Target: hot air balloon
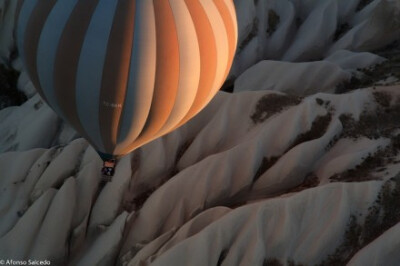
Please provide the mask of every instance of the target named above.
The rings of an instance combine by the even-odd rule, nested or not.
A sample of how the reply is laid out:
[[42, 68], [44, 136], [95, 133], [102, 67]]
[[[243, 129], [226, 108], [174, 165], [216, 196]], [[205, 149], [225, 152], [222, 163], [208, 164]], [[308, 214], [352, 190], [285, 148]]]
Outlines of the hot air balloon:
[[237, 24], [233, 0], [30, 0], [20, 1], [18, 7], [18, 17], [16, 34], [18, 48], [27, 71], [40, 96], [58, 115], [69, 123], [96, 149], [103, 160], [109, 163], [152, 140], [168, 133], [188, 121], [207, 105], [217, 92], [228, 75], [235, 53], [237, 38]]

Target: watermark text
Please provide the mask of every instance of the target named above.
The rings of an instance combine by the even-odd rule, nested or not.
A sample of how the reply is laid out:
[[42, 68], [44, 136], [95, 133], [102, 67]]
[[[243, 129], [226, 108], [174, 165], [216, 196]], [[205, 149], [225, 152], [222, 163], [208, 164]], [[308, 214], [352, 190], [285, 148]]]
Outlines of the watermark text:
[[0, 259], [0, 265], [37, 265], [35, 266], [44, 265], [51, 265], [51, 262], [48, 260], [37, 260], [33, 259], [23, 260], [3, 259]]

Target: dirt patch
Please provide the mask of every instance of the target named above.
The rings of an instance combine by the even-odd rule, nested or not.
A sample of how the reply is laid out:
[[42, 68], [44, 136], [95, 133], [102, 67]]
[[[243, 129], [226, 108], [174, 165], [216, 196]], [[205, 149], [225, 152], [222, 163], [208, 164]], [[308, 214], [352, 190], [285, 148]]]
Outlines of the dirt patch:
[[4, 65], [0, 64], [0, 110], [10, 106], [20, 105], [27, 100], [26, 96], [22, 92], [17, 89], [17, 85], [19, 74], [19, 72], [15, 70]]
[[267, 36], [271, 36], [276, 30], [280, 22], [280, 18], [279, 16], [274, 10], [270, 9], [268, 11], [268, 27], [266, 31], [267, 35]]
[[291, 106], [299, 104], [302, 100], [302, 98], [285, 95], [276, 94], [272, 93], [273, 94], [268, 94], [264, 96], [259, 100], [253, 113], [250, 117], [255, 124], [261, 123], [273, 115]]

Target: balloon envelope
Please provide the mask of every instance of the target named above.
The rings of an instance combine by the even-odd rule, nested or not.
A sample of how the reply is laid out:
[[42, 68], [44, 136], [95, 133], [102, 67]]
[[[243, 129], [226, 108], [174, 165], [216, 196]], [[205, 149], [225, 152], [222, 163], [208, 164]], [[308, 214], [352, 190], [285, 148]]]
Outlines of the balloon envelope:
[[18, 6], [17, 42], [21, 55], [31, 79], [41, 96], [57, 114], [67, 121], [102, 154], [110, 157], [123, 155], [144, 144], [173, 130], [194, 116], [211, 100], [227, 77], [235, 53], [237, 38], [236, 16], [232, 0], [64, 0], [20, 0]]

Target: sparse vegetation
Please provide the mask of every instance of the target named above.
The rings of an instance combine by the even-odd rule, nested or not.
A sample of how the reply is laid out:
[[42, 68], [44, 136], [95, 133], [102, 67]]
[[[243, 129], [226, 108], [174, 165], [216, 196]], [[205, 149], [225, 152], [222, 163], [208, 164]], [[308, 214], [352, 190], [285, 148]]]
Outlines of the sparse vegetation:
[[390, 139], [390, 143], [387, 147], [377, 150], [374, 154], [370, 154], [358, 165], [354, 169], [350, 169], [340, 174], [336, 174], [329, 178], [333, 181], [352, 182], [366, 181], [380, 178], [373, 175], [373, 171], [380, 172], [385, 170], [385, 166], [394, 162], [394, 158], [400, 153], [400, 135], [397, 134], [397, 131], [400, 127], [400, 122], [398, 118], [400, 115], [400, 104], [398, 103], [391, 105], [391, 97], [387, 93], [381, 92], [374, 92], [373, 95], [378, 107], [374, 112], [363, 112], [357, 122], [351, 115], [343, 114], [339, 118], [343, 126], [343, 131], [340, 137], [343, 138], [347, 138], [356, 139], [360, 137], [366, 137], [371, 139], [386, 138]]
[[350, 169], [342, 173], [333, 175], [330, 179], [331, 181], [350, 182], [359, 182], [379, 179], [379, 178], [371, 174], [372, 171], [379, 168], [381, 168], [386, 164], [385, 157], [387, 152], [385, 148], [385, 150], [379, 150], [375, 153], [365, 158], [361, 164], [357, 165], [355, 169]]
[[378, 237], [387, 230], [393, 226], [400, 222], [400, 173], [398, 175], [384, 183], [380, 192], [375, 202], [371, 207], [367, 216], [364, 223], [364, 228], [362, 236], [362, 241], [366, 244], [371, 242]]
[[328, 113], [324, 116], [318, 116], [313, 122], [310, 130], [299, 135], [296, 138], [289, 149], [293, 148], [301, 143], [305, 142], [322, 137], [326, 131], [331, 121], [332, 117], [331, 113]]
[[339, 118], [343, 125], [343, 131], [341, 137], [356, 139], [362, 136], [372, 139], [377, 139], [381, 137], [392, 138], [395, 130], [400, 128], [400, 120], [397, 118], [400, 117], [400, 103], [397, 103], [390, 107], [390, 96], [383, 92], [376, 92], [374, 95], [375, 101], [378, 103], [379, 107], [372, 112], [368, 112], [364, 111], [357, 122], [351, 115], [345, 114], [341, 115]]
[[394, 77], [396, 81], [392, 81], [397, 83], [400, 79], [400, 43], [395, 42], [386, 48], [382, 50], [378, 51], [374, 51], [374, 53], [379, 55], [388, 59], [388, 60], [374, 66], [367, 68], [362, 69], [358, 69], [360, 75], [356, 76], [352, 76], [350, 80], [345, 81], [336, 86], [336, 93], [346, 93], [357, 89], [364, 88], [372, 87], [378, 85], [381, 81], [385, 80], [390, 77]]
[[251, 116], [252, 121], [256, 124], [261, 123], [273, 115], [283, 110], [288, 107], [296, 105], [300, 103], [302, 99], [299, 97], [295, 97], [287, 95], [283, 95], [272, 93], [273, 94], [268, 94], [262, 97], [258, 102], [256, 106], [255, 110]]
[[374, 92], [373, 95], [375, 100], [381, 107], [386, 108], [390, 107], [391, 101], [391, 97], [388, 93], [382, 92]]
[[362, 227], [358, 223], [356, 215], [351, 215], [348, 224], [342, 242], [339, 247], [335, 250], [333, 254], [330, 255], [317, 266], [338, 266], [345, 265], [352, 257], [361, 247], [360, 239], [359, 239], [362, 232]]
[[323, 266], [327, 266], [346, 265], [357, 252], [377, 238], [390, 228], [400, 222], [400, 173], [383, 184], [375, 202], [373, 204], [368, 210], [366, 217], [362, 223], [360, 223], [355, 215], [351, 216], [341, 244], [337, 248], [334, 253], [329, 256], [318, 265]]

